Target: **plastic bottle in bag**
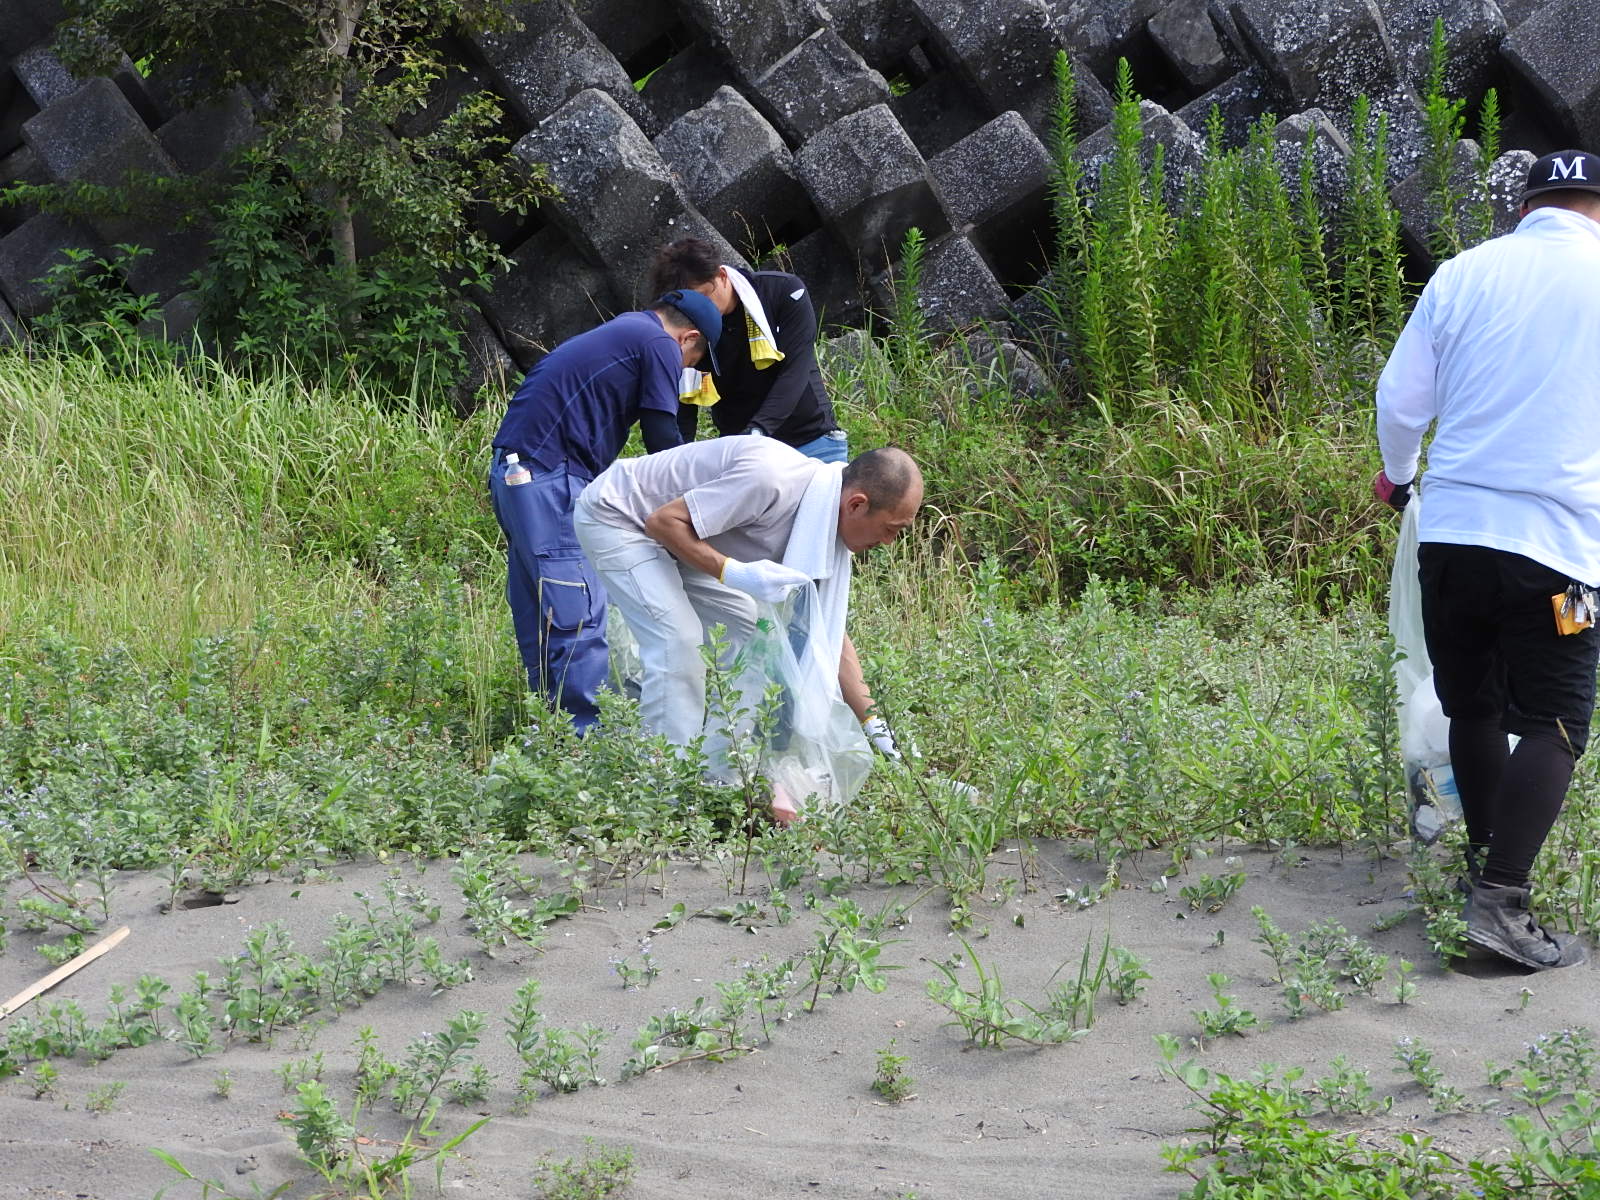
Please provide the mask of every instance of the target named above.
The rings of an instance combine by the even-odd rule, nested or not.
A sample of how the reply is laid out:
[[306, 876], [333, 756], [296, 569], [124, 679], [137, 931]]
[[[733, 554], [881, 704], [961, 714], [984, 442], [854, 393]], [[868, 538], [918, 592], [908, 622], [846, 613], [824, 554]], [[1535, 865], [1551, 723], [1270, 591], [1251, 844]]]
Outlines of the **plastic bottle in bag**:
[[1411, 801], [1413, 834], [1420, 842], [1432, 843], [1450, 821], [1461, 818], [1461, 805], [1449, 755], [1449, 723], [1442, 711], [1431, 669], [1415, 686], [1400, 707], [1401, 749]]

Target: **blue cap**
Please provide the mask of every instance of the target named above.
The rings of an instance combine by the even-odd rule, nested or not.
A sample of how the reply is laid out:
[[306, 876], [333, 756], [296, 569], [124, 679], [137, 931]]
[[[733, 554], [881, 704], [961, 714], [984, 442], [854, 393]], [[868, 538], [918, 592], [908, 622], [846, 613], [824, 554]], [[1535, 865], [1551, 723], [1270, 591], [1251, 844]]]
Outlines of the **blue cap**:
[[704, 294], [695, 290], [680, 289], [665, 293], [656, 300], [651, 307], [669, 306], [678, 310], [704, 337], [707, 344], [707, 359], [712, 373], [721, 374], [715, 355], [715, 347], [722, 334], [722, 315], [713, 302]]

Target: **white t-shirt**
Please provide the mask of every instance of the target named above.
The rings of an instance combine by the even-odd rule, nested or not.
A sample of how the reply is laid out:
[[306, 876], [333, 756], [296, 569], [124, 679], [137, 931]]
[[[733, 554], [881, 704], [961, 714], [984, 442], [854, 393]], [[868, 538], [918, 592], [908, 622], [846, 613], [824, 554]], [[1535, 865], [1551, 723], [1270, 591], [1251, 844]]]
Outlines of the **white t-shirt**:
[[643, 531], [645, 520], [660, 507], [681, 497], [685, 500], [696, 534], [722, 553], [745, 562], [762, 559], [783, 560], [798, 507], [820, 464], [786, 444], [769, 438], [737, 435], [702, 441], [643, 456], [617, 460], [586, 487], [580, 500], [600, 522]]
[[1423, 434], [1435, 420], [1419, 532], [1420, 541], [1487, 546], [1522, 555], [1585, 583], [1600, 584], [1600, 224], [1571, 210], [1549, 207], [1531, 211], [1512, 233], [1484, 243], [1441, 265], [1421, 296], [1380, 378], [1377, 390], [1377, 433], [1388, 478], [1404, 483], [1415, 478]]

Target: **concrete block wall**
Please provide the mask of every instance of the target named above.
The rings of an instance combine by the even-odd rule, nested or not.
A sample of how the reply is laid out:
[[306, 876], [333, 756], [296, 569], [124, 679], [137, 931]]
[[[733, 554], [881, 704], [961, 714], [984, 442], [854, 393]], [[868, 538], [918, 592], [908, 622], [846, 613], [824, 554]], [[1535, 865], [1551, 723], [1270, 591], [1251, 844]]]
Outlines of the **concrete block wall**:
[[[1279, 140], [1292, 160], [1317, 128], [1317, 179], [1336, 205], [1352, 100], [1363, 91], [1390, 114], [1394, 188], [1413, 248], [1425, 253], [1416, 169], [1422, 149], [1419, 97], [1434, 18], [1445, 22], [1454, 91], [1473, 102], [1494, 85], [1505, 110], [1506, 178], [1527, 156], [1565, 147], [1600, 148], [1600, 26], [1584, 0], [903, 0], [539, 0], [516, 5], [522, 31], [467, 40], [441, 94], [486, 87], [500, 94], [519, 133], [513, 153], [548, 166], [565, 197], [524, 220], [486, 218], [485, 226], [517, 264], [471, 317], [475, 357], [525, 369], [559, 339], [648, 299], [642, 291], [650, 256], [662, 241], [691, 233], [714, 240], [731, 262], [787, 265], [806, 276], [828, 326], [858, 324], [875, 301], [905, 228], [917, 225], [929, 239], [928, 306], [940, 328], [996, 318], [1045, 268], [1054, 56], [1065, 50], [1077, 66], [1080, 137], [1091, 174], [1104, 154], [1116, 60], [1126, 56], [1142, 97], [1147, 141], [1165, 145], [1170, 168], [1196, 155], [1213, 105], [1235, 140], [1264, 112], [1288, 119]], [[205, 171], [250, 135], [250, 99], [241, 93], [204, 114], [169, 111], [159, 81], [145, 81], [127, 60], [111, 79], [75, 79], [54, 56], [49, 38], [61, 11], [51, 0], [0, 0], [0, 181], [113, 181], [129, 167], [169, 175]], [[203, 231], [175, 235], [166, 221], [139, 228], [108, 220], [89, 227], [18, 207], [0, 207], [0, 342], [14, 337], [42, 303], [36, 280], [70, 245], [102, 249], [128, 239], [152, 246], [135, 285], [173, 303], [204, 252]]]

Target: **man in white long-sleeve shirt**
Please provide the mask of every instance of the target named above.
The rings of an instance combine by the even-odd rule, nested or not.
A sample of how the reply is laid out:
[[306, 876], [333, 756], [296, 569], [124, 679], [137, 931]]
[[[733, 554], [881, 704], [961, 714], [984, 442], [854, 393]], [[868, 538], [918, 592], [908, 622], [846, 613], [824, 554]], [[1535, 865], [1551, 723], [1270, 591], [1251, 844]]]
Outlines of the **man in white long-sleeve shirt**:
[[[1530, 169], [1518, 228], [1442, 264], [1420, 298], [1377, 384], [1377, 429], [1384, 467], [1373, 484], [1378, 497], [1401, 509], [1415, 479], [1423, 434], [1436, 423], [1418, 539], [1425, 637], [1443, 710], [1450, 719], [1450, 752], [1468, 834], [1467, 940], [1535, 970], [1571, 965], [1587, 957], [1577, 941], [1548, 932], [1529, 912], [1529, 880], [1535, 859], [1561, 809], [1576, 761], [1585, 748], [1594, 704], [1597, 654], [1592, 588], [1600, 583], [1600, 156], [1567, 150], [1538, 159]], [[1521, 738], [1508, 752], [1507, 732]]]

